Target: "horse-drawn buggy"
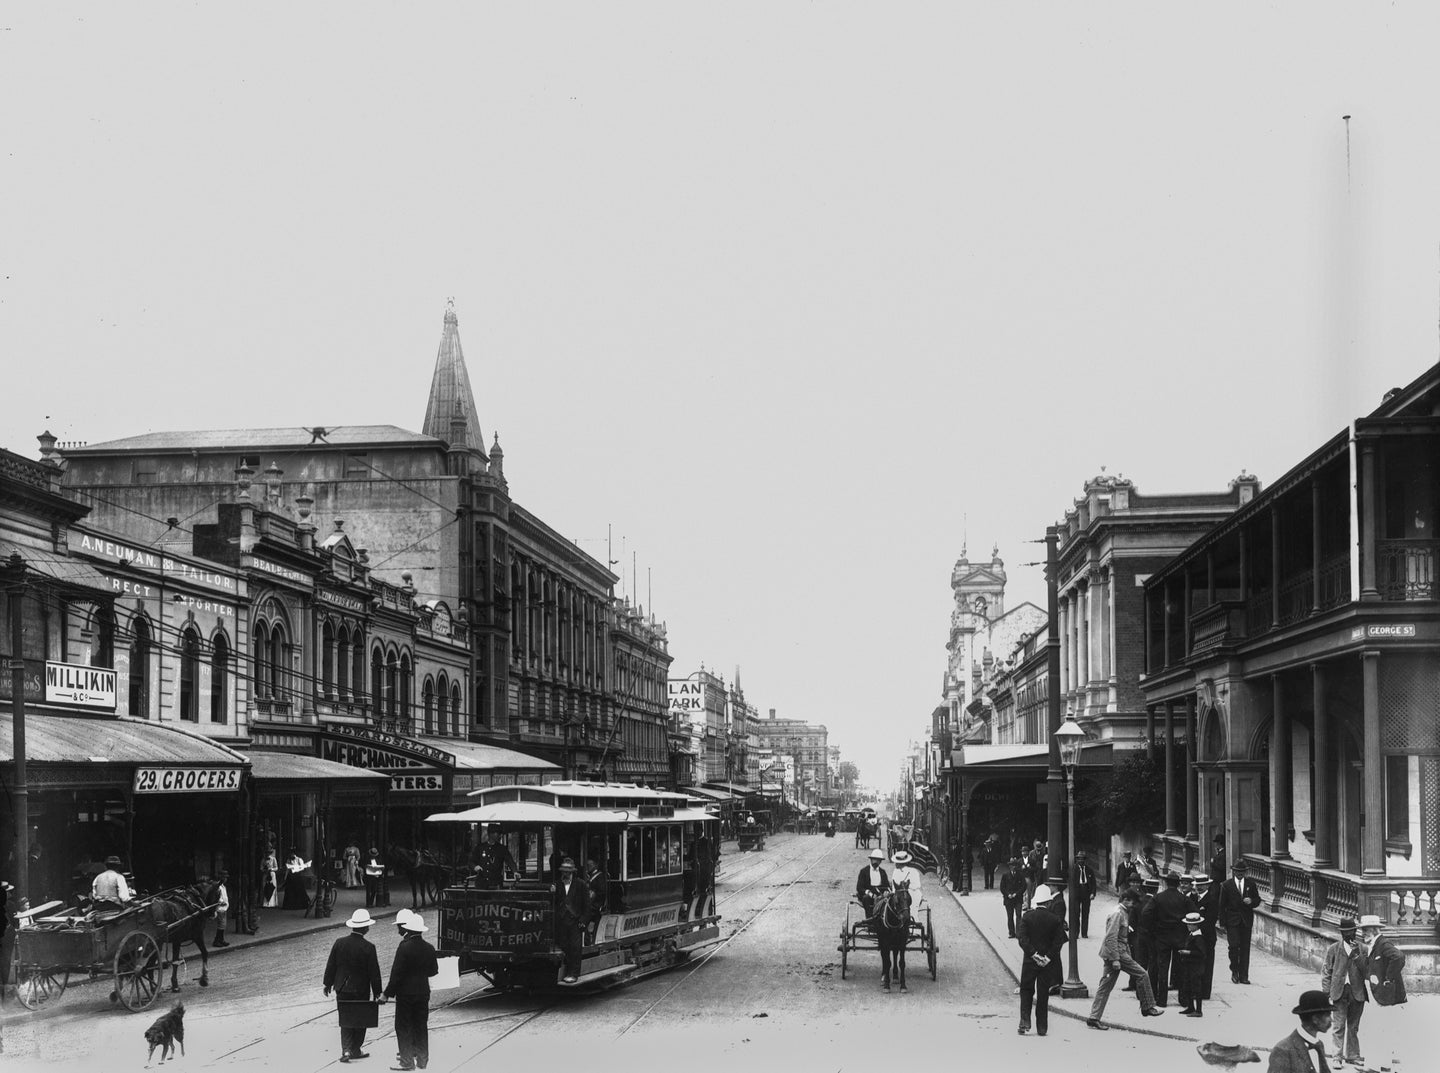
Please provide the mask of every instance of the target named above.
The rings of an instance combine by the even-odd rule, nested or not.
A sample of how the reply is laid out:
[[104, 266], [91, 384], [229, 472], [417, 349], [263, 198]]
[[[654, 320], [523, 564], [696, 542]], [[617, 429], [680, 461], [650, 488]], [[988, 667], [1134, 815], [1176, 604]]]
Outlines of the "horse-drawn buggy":
[[937, 979], [937, 946], [932, 925], [930, 906], [925, 906], [922, 914], [911, 914], [911, 893], [903, 886], [877, 893], [873, 915], [866, 917], [863, 905], [853, 899], [847, 909], [846, 918], [841, 930], [838, 949], [841, 955], [842, 980], [846, 978], [849, 955], [858, 950], [877, 950], [881, 953], [883, 986], [888, 992], [893, 972], [901, 991], [905, 991], [905, 954], [908, 949], [924, 952], [932, 981]]
[[216, 910], [218, 884], [175, 888], [145, 897], [122, 909], [111, 911], [75, 907], [63, 908], [55, 901], [18, 915], [11, 977], [21, 1004], [34, 1011], [60, 998], [73, 975], [112, 976], [114, 985], [109, 999], [131, 1011], [148, 1009], [161, 989], [167, 969], [171, 975], [171, 991], [177, 991], [189, 973], [180, 951], [181, 942], [195, 941], [202, 953], [201, 987], [208, 985], [207, 956], [203, 938], [205, 925]]

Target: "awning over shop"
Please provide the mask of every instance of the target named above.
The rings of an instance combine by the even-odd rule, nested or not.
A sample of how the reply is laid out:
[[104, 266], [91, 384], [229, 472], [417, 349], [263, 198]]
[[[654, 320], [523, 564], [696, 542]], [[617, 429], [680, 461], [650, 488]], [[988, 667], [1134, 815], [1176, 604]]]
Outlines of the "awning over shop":
[[428, 747], [451, 755], [458, 771], [561, 771], [559, 765], [534, 756], [499, 746], [447, 738], [423, 737], [417, 736], [415, 740]]
[[[965, 773], [996, 773], [1011, 771], [1017, 774], [1031, 774], [1048, 771], [1049, 759], [1049, 747], [1047, 743], [976, 745], [967, 744], [955, 751], [957, 763], [953, 767]], [[1113, 762], [1113, 747], [1110, 742], [1088, 744], [1083, 748], [1079, 767], [1081, 771], [1110, 767]]]
[[738, 800], [739, 796], [726, 791], [722, 791], [704, 787], [686, 787], [682, 792], [689, 796], [720, 802]]
[[28, 570], [45, 575], [56, 581], [73, 586], [95, 590], [108, 596], [114, 595], [110, 584], [97, 568], [86, 561], [59, 555], [48, 550], [19, 545], [9, 541], [0, 540], [0, 567], [14, 554], [19, 554]]
[[623, 823], [630, 817], [629, 811], [624, 809], [608, 810], [577, 809], [563, 808], [542, 802], [520, 801], [500, 801], [452, 813], [441, 813], [426, 817], [426, 822], [442, 823]]
[[759, 792], [758, 788], [724, 781], [709, 781], [704, 784], [705, 788], [721, 791], [738, 796], [742, 796]]
[[[26, 764], [196, 765], [243, 768], [247, 762], [247, 755], [206, 737], [181, 728], [178, 724], [125, 717], [68, 716], [27, 711], [24, 721]], [[14, 760], [13, 716], [7, 711], [0, 715], [0, 763]]]
[[343, 780], [357, 787], [388, 782], [389, 774], [339, 763], [310, 755], [263, 751], [251, 751], [246, 754], [250, 760], [252, 774], [256, 780], [269, 782]]

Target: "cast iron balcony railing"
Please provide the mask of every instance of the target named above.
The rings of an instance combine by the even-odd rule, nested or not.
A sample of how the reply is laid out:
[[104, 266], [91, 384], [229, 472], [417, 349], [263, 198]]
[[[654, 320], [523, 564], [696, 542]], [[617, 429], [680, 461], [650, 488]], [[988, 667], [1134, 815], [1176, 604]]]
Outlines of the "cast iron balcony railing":
[[1431, 601], [1436, 599], [1436, 565], [1437, 553], [1440, 549], [1440, 540], [1382, 540], [1376, 542], [1376, 584], [1382, 599], [1400, 601]]

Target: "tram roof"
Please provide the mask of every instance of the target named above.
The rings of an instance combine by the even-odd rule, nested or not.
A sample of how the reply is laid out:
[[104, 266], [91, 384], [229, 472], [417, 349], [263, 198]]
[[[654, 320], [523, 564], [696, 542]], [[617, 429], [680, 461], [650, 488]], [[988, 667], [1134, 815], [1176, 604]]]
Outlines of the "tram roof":
[[591, 802], [602, 807], [625, 807], [621, 802], [629, 802], [637, 806], [671, 805], [682, 808], [690, 799], [689, 794], [659, 790], [633, 784], [566, 780], [557, 780], [538, 786], [507, 785], [478, 789], [470, 792], [467, 796], [480, 799], [482, 803], [505, 800], [519, 800], [546, 801], [564, 807], [584, 806]]
[[646, 821], [680, 822], [695, 821], [712, 821], [718, 818], [703, 809], [678, 808], [671, 814], [647, 816], [630, 809], [600, 808], [567, 808], [532, 800], [503, 800], [452, 813], [441, 813], [426, 817], [426, 822], [444, 823], [561, 824], [621, 824]]

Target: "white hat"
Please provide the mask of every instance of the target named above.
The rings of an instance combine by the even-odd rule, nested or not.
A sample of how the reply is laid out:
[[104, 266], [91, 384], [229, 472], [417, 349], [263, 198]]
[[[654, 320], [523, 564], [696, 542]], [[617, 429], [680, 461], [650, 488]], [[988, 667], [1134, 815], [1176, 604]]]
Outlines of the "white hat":
[[897, 865], [901, 865], [909, 863], [912, 859], [911, 855], [906, 850], [900, 850], [895, 853], [892, 858], [892, 862]]
[[883, 860], [885, 856], [884, 852], [878, 846], [870, 851], [869, 858], [873, 860], [876, 859]]
[[1360, 916], [1357, 927], [1360, 929], [1371, 927], [1383, 929], [1384, 925], [1378, 915], [1370, 914]]
[[1042, 903], [1049, 902], [1054, 897], [1049, 886], [1045, 884], [1040, 884], [1035, 887], [1032, 899], [1032, 903]]
[[358, 909], [353, 912], [351, 917], [346, 922], [346, 926], [352, 929], [371, 927], [375, 922], [365, 909]]
[[395, 922], [398, 926], [403, 926], [406, 922], [413, 915], [413, 911], [409, 908], [403, 907], [396, 913]]
[[406, 932], [418, 934], [427, 931], [428, 929], [421, 915], [417, 913], [411, 913], [401, 925]]

